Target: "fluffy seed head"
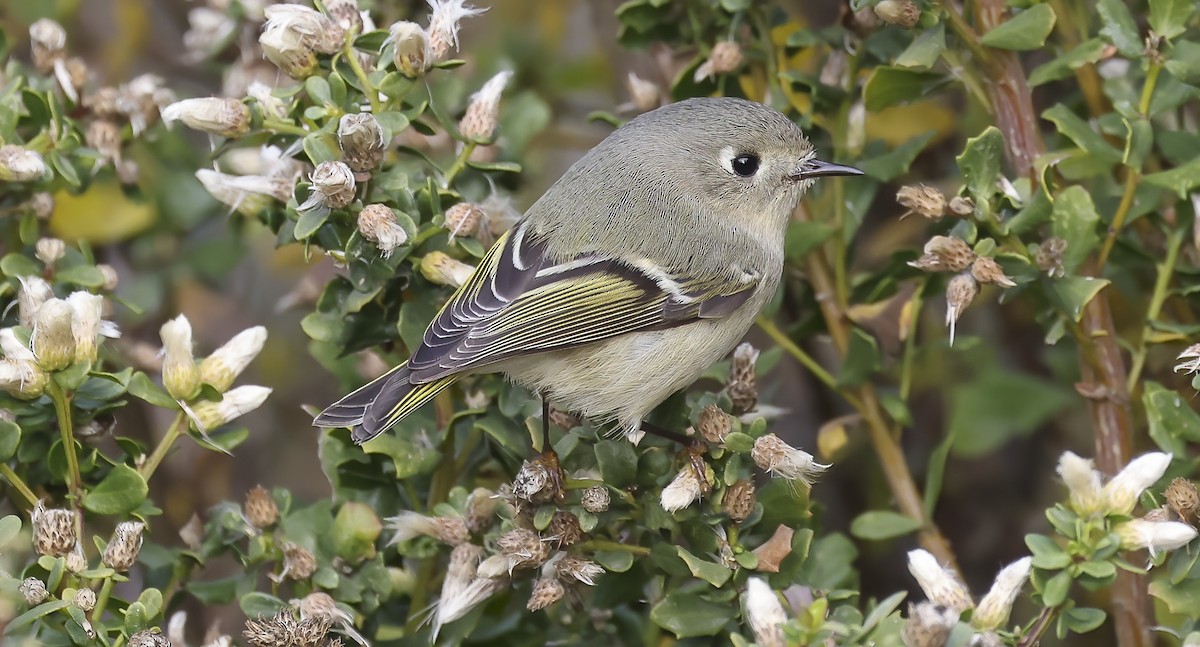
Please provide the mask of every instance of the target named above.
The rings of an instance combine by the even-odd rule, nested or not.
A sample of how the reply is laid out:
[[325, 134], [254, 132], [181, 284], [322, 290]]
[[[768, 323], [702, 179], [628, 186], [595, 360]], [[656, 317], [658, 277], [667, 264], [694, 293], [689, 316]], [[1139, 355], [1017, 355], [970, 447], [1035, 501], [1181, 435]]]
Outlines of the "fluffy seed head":
[[115, 529], [112, 537], [102, 557], [102, 563], [118, 572], [127, 572], [136, 562], [142, 545], [144, 525], [141, 521], [120, 522]]
[[9, 144], [0, 146], [0, 181], [9, 182], [28, 182], [42, 179], [50, 171], [40, 154], [17, 145]]
[[259, 41], [264, 57], [293, 79], [305, 79], [317, 70], [318, 62], [309, 37], [293, 29], [286, 28], [279, 23], [274, 24], [268, 23], [260, 37]]
[[358, 216], [357, 223], [359, 233], [366, 239], [374, 243], [386, 259], [396, 248], [407, 243], [409, 238], [408, 234], [398, 222], [395, 212], [385, 204], [372, 204], [365, 206]]
[[4, 359], [0, 361], [0, 389], [19, 399], [30, 400], [40, 397], [49, 381], [49, 377], [46, 372], [41, 369], [35, 361], [25, 360]]
[[375, 168], [382, 161], [387, 144], [382, 127], [376, 118], [368, 113], [344, 114], [339, 121], [338, 140], [347, 165], [356, 172], [366, 172]]
[[922, 549], [918, 549], [908, 552], [908, 564], [909, 570], [926, 596], [931, 602], [951, 608], [957, 613], [975, 605], [966, 587], [951, 570], [942, 567], [932, 554]]
[[35, 577], [31, 577], [23, 580], [17, 589], [28, 606], [35, 606], [40, 604], [48, 598], [48, 592], [45, 583], [41, 580]]
[[523, 528], [517, 528], [500, 536], [497, 540], [496, 545], [501, 554], [507, 558], [510, 572], [519, 569], [535, 568], [544, 563], [549, 556], [549, 547], [534, 530]]
[[1057, 469], [1057, 473], [1067, 486], [1071, 505], [1075, 512], [1083, 516], [1089, 516], [1101, 510], [1103, 503], [1101, 477], [1098, 471], [1094, 469], [1092, 461], [1080, 457], [1072, 452], [1068, 451], [1061, 456]]
[[54, 557], [63, 557], [71, 553], [76, 543], [76, 536], [74, 520], [74, 515], [70, 510], [62, 509], [47, 509], [39, 500], [31, 513], [34, 549], [38, 554]]
[[998, 285], [1005, 288], [1015, 287], [1016, 283], [1004, 273], [1004, 271], [994, 259], [980, 256], [976, 258], [971, 267], [971, 273], [974, 279], [980, 283]]
[[75, 361], [96, 362], [98, 355], [98, 340], [101, 335], [110, 336], [120, 336], [114, 324], [102, 321], [103, 297], [82, 291], [76, 291], [69, 295], [66, 300], [73, 313], [71, 328], [75, 346]]
[[559, 549], [573, 545], [581, 540], [584, 534], [577, 517], [568, 510], [557, 510], [546, 530], [547, 537], [555, 542]]
[[931, 219], [937, 219], [946, 214], [947, 204], [945, 197], [941, 191], [923, 184], [903, 186], [898, 190], [895, 201], [910, 212]]
[[574, 555], [566, 555], [557, 563], [556, 572], [558, 577], [568, 582], [574, 581], [595, 587], [595, 580], [605, 572], [601, 566], [590, 560]]
[[419, 268], [422, 275], [428, 280], [436, 284], [457, 288], [464, 284], [475, 271], [474, 267], [453, 258], [442, 252], [435, 252], [423, 256]]
[[498, 122], [500, 97], [505, 87], [512, 76], [513, 71], [502, 71], [494, 76], [476, 93], [472, 96], [464, 116], [459, 124], [459, 131], [465, 140], [481, 143], [487, 143], [492, 140]]
[[121, 157], [121, 126], [111, 120], [98, 119], [89, 123], [85, 135], [85, 141], [87, 146], [98, 151], [103, 159], [117, 162]]
[[726, 490], [722, 503], [722, 509], [731, 520], [741, 523], [753, 513], [757, 502], [756, 489], [752, 481], [746, 480], [741, 480], [736, 482]]
[[744, 413], [752, 411], [757, 407], [758, 395], [756, 376], [756, 363], [760, 353], [755, 347], [748, 343], [742, 343], [733, 352], [730, 369], [726, 382], [725, 389], [732, 401], [734, 413]]
[[310, 577], [317, 571], [317, 564], [315, 555], [305, 547], [288, 542], [283, 545], [284, 559], [283, 575], [295, 580], [302, 580]]
[[586, 488], [581, 496], [581, 504], [584, 509], [589, 512], [595, 514], [606, 512], [609, 508], [611, 500], [611, 495], [607, 488], [601, 485], [594, 485]]
[[1007, 621], [1013, 605], [1030, 575], [1032, 558], [1025, 557], [1007, 566], [999, 572], [989, 592], [983, 597], [972, 616], [972, 626], [983, 631], [999, 629]]
[[312, 198], [300, 207], [304, 209], [314, 199], [320, 204], [330, 208], [342, 208], [354, 201], [356, 186], [353, 170], [346, 164], [339, 161], [327, 161], [318, 165], [310, 176]]
[[200, 381], [210, 385], [220, 392], [228, 391], [234, 381], [260, 352], [267, 338], [267, 332], [264, 326], [255, 326], [239, 333], [203, 360], [199, 366]]
[[72, 329], [74, 310], [65, 300], [51, 298], [44, 302], [38, 309], [34, 324], [31, 345], [39, 366], [46, 371], [57, 371], [65, 368], [75, 361], [75, 343]]
[[268, 59], [279, 65], [267, 50], [267, 43], [263, 43], [263, 38], [271, 33], [270, 44], [283, 43], [288, 51], [296, 54], [305, 49], [326, 54], [333, 54], [339, 51], [344, 40], [345, 30], [328, 17], [312, 8], [297, 4], [280, 3], [266, 7], [264, 11], [266, 21], [260, 42]]
[[706, 441], [715, 445], [722, 445], [732, 428], [731, 418], [715, 404], [710, 404], [702, 411], [696, 426], [698, 432]]
[[948, 207], [949, 213], [955, 216], [964, 218], [973, 214], [975, 207], [973, 200], [969, 197], [961, 196], [955, 196], [950, 201]]
[[817, 463], [812, 455], [789, 445], [772, 432], [756, 439], [750, 455], [759, 468], [775, 476], [798, 482], [810, 487], [815, 479], [830, 466], [830, 465]]
[[392, 545], [412, 539], [419, 536], [428, 536], [452, 546], [457, 546], [467, 542], [470, 534], [464, 518], [456, 516], [430, 517], [413, 511], [403, 511], [398, 515], [385, 519], [388, 529], [395, 532], [387, 545]]
[[246, 518], [252, 526], [261, 530], [272, 526], [279, 520], [279, 510], [277, 504], [270, 491], [260, 485], [257, 485], [247, 493], [243, 503], [243, 508]]
[[435, 644], [441, 627], [462, 617], [478, 605], [486, 600], [499, 591], [505, 586], [505, 582], [500, 579], [475, 578], [464, 584], [456, 587], [451, 591], [447, 592], [447, 582], [444, 581], [442, 594], [436, 605], [433, 623], [434, 627], [432, 640]]
[[534, 582], [527, 605], [528, 611], [538, 611], [547, 607], [561, 599], [566, 594], [566, 588], [560, 580], [554, 577], [542, 576]]
[[173, 399], [186, 401], [194, 398], [200, 389], [199, 370], [193, 355], [192, 338], [192, 330], [189, 322], [185, 315], [181, 314], [165, 323], [160, 327], [160, 337], [163, 343], [164, 353], [162, 371], [164, 386]]
[[1038, 267], [1052, 278], [1059, 278], [1065, 275], [1065, 268], [1063, 264], [1063, 255], [1067, 247], [1067, 241], [1061, 238], [1054, 237], [1047, 239], [1040, 244], [1035, 255], [1035, 261]]
[[1200, 371], [1200, 344], [1193, 344], [1180, 353], [1176, 358], [1182, 361], [1173, 368], [1175, 372], [1195, 373]]
[[293, 190], [293, 180], [289, 177], [249, 175], [241, 176], [222, 173], [211, 169], [198, 169], [195, 174], [208, 193], [220, 202], [247, 216], [255, 216], [270, 207], [272, 199], [285, 202], [290, 198]]
[[212, 134], [229, 138], [241, 137], [249, 131], [250, 123], [250, 112], [248, 107], [239, 100], [231, 98], [208, 97], [181, 100], [171, 104], [162, 110], [161, 115], [164, 123], [170, 123], [178, 120], [193, 129]]
[[[247, 619], [244, 630], [243, 635], [249, 643], [258, 647], [289, 647], [296, 643], [298, 624], [290, 609], [282, 609], [274, 616], [270, 618], [264, 618], [260, 616], [256, 619]], [[169, 647], [170, 641], [165, 642]]]
[[496, 512], [499, 502], [494, 496], [495, 492], [481, 487], [476, 489], [468, 496], [464, 518], [468, 533], [483, 533], [494, 523], [496, 516]]
[[422, 76], [433, 58], [428, 38], [424, 29], [414, 22], [402, 21], [393, 24], [389, 29], [389, 36], [385, 44], [393, 44], [393, 62], [400, 73], [409, 78], [416, 78]]
[[363, 33], [363, 21], [357, 0], [327, 0], [324, 5], [329, 16], [344, 32], [352, 28], [359, 34]]
[[256, 409], [263, 404], [272, 391], [269, 387], [248, 385], [234, 388], [224, 393], [222, 398], [219, 402], [205, 401], [195, 403], [192, 408], [196, 418], [206, 431], [226, 424]]
[[[663, 490], [660, 496], [660, 503], [664, 510], [670, 513], [680, 510], [699, 500], [703, 492], [703, 485], [695, 467], [691, 465], [686, 465], [679, 471], [675, 477]], [[707, 483], [712, 481], [707, 478], [712, 469], [705, 465]]]
[[96, 592], [88, 588], [84, 588], [76, 591], [72, 604], [85, 612], [89, 612], [94, 608], [96, 601]]
[[902, 631], [903, 644], [907, 647], [946, 647], [951, 632], [958, 622], [960, 612], [943, 605], [930, 602], [922, 602], [917, 604], [909, 603], [907, 616]]
[[947, 285], [946, 292], [947, 309], [946, 324], [949, 328], [949, 342], [952, 346], [955, 337], [956, 323], [962, 313], [971, 303], [978, 292], [978, 285], [974, 277], [968, 273], [961, 273], [954, 276]]
[[36, 315], [42, 304], [54, 296], [53, 291], [49, 283], [40, 277], [32, 276], [18, 276], [20, 287], [18, 291], [18, 320], [22, 326], [31, 328], [35, 325]]
[[1120, 538], [1122, 550], [1148, 550], [1153, 557], [1160, 552], [1167, 552], [1181, 548], [1197, 537], [1197, 530], [1188, 524], [1171, 521], [1150, 521], [1142, 519], [1133, 519], [1116, 526], [1115, 531]]
[[913, 28], [919, 20], [921, 15], [920, 8], [911, 0], [882, 0], [873, 7], [876, 15], [886, 23], [901, 26], [905, 28]]
[[1105, 485], [1102, 491], [1102, 495], [1106, 509], [1111, 513], [1126, 515], [1131, 513], [1141, 493], [1156, 482], [1161, 479], [1171, 461], [1171, 455], [1163, 452], [1150, 452], [1134, 459]]
[[432, 56], [426, 60], [430, 63], [442, 60], [452, 47], [456, 52], [459, 48], [458, 36], [459, 23], [462, 19], [475, 16], [483, 13], [488, 9], [467, 6], [464, 0], [427, 0], [432, 9], [427, 34], [429, 51]]
[[1183, 520], [1193, 524], [1197, 522], [1197, 513], [1200, 508], [1200, 495], [1195, 484], [1191, 481], [1181, 477], [1176, 477], [1164, 491], [1164, 496], [1170, 509]]
[[764, 579], [757, 577], [750, 577], [747, 582], [747, 587], [743, 597], [747, 622], [755, 635], [755, 642], [762, 647], [783, 647], [787, 644], [782, 629], [787, 620], [787, 615], [778, 597]]
[[924, 247], [923, 255], [915, 261], [908, 262], [910, 266], [926, 272], [960, 272], [971, 266], [977, 256], [964, 241], [958, 238], [938, 235], [931, 238]]
[[741, 65], [744, 58], [742, 49], [738, 43], [733, 41], [721, 41], [714, 44], [708, 59], [698, 67], [694, 74], [694, 80], [698, 82], [737, 70]]
[[445, 215], [445, 226], [452, 236], [474, 236], [479, 230], [481, 224], [486, 218], [486, 214], [480, 205], [467, 202], [460, 202], [447, 209]]
[[43, 18], [34, 22], [29, 28], [29, 32], [32, 58], [35, 66], [41, 73], [48, 73], [53, 69], [54, 63], [62, 59], [65, 55], [65, 48], [67, 36], [65, 29], [58, 23], [50, 19]]

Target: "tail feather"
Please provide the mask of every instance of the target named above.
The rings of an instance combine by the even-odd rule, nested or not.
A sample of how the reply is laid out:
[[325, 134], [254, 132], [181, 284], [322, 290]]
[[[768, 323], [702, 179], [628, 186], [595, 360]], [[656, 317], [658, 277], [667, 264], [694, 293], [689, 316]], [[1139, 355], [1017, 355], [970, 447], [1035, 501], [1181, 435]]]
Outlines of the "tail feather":
[[313, 424], [319, 427], [352, 428], [352, 438], [355, 443], [362, 444], [396, 425], [399, 421], [455, 382], [458, 376], [449, 376], [429, 383], [415, 384], [411, 381], [412, 373], [405, 362], [329, 406], [315, 418]]

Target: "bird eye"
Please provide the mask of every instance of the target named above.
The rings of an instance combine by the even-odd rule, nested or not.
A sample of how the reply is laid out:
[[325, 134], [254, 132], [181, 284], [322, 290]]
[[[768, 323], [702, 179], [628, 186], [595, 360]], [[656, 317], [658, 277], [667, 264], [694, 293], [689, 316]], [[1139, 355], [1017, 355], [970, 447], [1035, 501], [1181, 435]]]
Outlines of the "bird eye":
[[750, 154], [743, 154], [733, 158], [731, 162], [732, 169], [735, 174], [742, 177], [751, 177], [757, 172], [760, 162], [758, 156]]

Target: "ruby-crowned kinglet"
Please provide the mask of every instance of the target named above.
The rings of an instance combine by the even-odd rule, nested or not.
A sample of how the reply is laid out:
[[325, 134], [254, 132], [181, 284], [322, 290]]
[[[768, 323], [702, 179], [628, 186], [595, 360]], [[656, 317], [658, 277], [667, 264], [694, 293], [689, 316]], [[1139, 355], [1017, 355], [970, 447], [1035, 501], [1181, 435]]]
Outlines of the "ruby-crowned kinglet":
[[615, 421], [628, 435], [637, 433], [645, 416], [672, 393], [690, 384], [738, 343], [776, 289], [784, 264], [784, 233], [792, 211], [817, 177], [862, 174], [858, 169], [819, 161], [801, 129], [779, 112], [761, 104], [733, 98], [698, 98], [671, 104], [639, 116], [615, 131], [568, 170], [495, 245], [436, 317], [408, 361], [328, 407], [313, 422], [320, 427], [354, 427], [352, 438], [360, 443], [377, 436], [466, 374], [501, 372], [567, 410], [600, 421]]

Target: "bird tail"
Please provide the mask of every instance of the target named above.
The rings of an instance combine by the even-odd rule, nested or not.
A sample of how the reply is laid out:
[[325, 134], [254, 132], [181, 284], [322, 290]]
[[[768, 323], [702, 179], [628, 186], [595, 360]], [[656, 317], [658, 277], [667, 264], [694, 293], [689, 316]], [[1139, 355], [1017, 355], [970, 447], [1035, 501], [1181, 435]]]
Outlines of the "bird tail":
[[314, 419], [313, 424], [318, 427], [352, 428], [352, 438], [356, 444], [361, 444], [377, 436], [395, 425], [402, 419], [457, 381], [458, 375], [452, 375], [427, 383], [412, 383], [409, 366], [405, 362], [329, 406]]

